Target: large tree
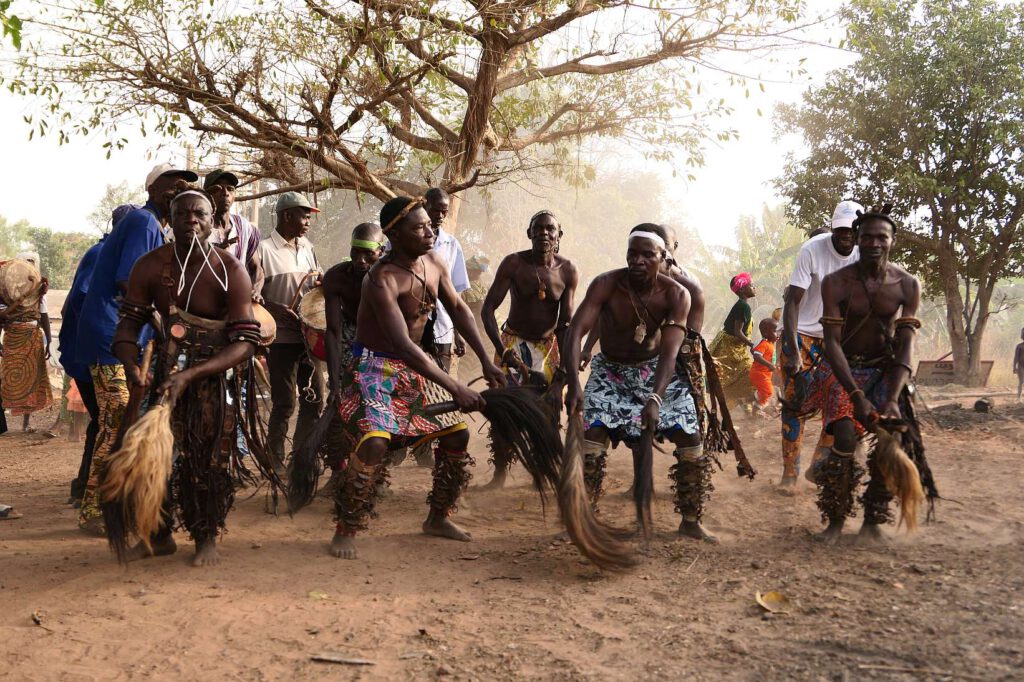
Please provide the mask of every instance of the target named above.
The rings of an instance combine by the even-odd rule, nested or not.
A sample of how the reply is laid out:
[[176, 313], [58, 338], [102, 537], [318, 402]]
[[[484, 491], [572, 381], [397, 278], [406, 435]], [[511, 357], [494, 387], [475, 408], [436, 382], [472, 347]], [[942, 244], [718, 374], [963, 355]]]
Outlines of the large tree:
[[382, 200], [401, 192], [412, 193], [434, 183], [450, 188], [518, 176], [540, 166], [572, 167], [576, 144], [586, 136], [607, 135], [626, 139], [657, 159], [678, 152], [684, 162], [698, 162], [711, 117], [729, 111], [722, 98], [700, 93], [694, 70], [717, 52], [759, 49], [776, 42], [802, 10], [803, 0], [704, 0], [639, 4], [629, 0], [271, 0], [219, 3], [206, 0], [52, 0], [26, 19], [26, 27], [43, 29], [27, 41], [21, 71], [7, 82], [15, 91], [44, 96], [49, 108], [30, 122], [38, 132], [57, 131], [62, 142], [72, 134], [103, 130], [113, 148], [125, 144], [118, 126], [138, 121], [174, 136], [189, 128], [200, 134], [202, 148], [228, 154], [252, 178], [273, 178], [276, 190], [340, 188], [368, 193]]
[[791, 211], [802, 227], [823, 225], [837, 199], [855, 197], [866, 203], [893, 201], [904, 222], [898, 233], [899, 259], [922, 277], [930, 293], [945, 297], [946, 320], [958, 381], [972, 385], [979, 381], [982, 341], [991, 316], [1002, 307], [993, 297], [998, 280], [1021, 274], [1024, 261], [1021, 220], [1024, 215], [1024, 174], [1021, 167], [1024, 142], [1024, 9], [1021, 4], [982, 0], [929, 0], [913, 3], [896, 0], [854, 0], [847, 10], [849, 46], [861, 55], [851, 67], [832, 73], [825, 84], [806, 93], [802, 106], [781, 109], [782, 130], [802, 133], [808, 153], [791, 158], [777, 184], [792, 201]]

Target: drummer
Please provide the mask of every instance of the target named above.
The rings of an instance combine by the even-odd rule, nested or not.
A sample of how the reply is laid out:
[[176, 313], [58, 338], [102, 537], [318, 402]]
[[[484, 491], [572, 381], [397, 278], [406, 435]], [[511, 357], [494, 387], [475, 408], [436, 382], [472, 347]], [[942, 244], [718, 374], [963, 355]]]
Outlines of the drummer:
[[[364, 277], [383, 254], [386, 241], [381, 228], [375, 223], [361, 223], [353, 229], [351, 237], [350, 259], [332, 267], [326, 273], [323, 280], [323, 292], [326, 316], [326, 333], [325, 344], [329, 378], [328, 385], [330, 398], [338, 397], [347, 384], [352, 360], [352, 344], [355, 340], [356, 320]], [[331, 424], [326, 451], [338, 460], [327, 462], [334, 472], [333, 481], [338, 473], [340, 462], [350, 454], [340, 446], [344, 436], [344, 422], [335, 410], [336, 415]]]
[[353, 229], [351, 237], [350, 259], [330, 268], [324, 276], [323, 287], [326, 315], [326, 333], [325, 344], [328, 367], [328, 395], [333, 397], [342, 387], [343, 377], [347, 372], [352, 359], [351, 344], [355, 340], [356, 318], [359, 305], [363, 279], [370, 269], [383, 255], [386, 242], [380, 226], [375, 223], [361, 223]]

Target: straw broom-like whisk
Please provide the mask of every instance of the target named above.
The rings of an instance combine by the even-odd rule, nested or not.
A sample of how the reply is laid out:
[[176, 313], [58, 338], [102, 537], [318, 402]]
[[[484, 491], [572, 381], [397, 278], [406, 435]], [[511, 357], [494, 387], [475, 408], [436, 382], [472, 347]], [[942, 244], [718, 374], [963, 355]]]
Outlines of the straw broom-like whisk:
[[875, 464], [881, 474], [887, 490], [898, 499], [900, 510], [898, 527], [905, 524], [908, 532], [914, 532], [918, 525], [917, 517], [920, 507], [925, 500], [925, 495], [921, 482], [920, 474], [916, 466], [906, 453], [894, 435], [884, 428], [878, 427], [874, 433], [877, 440], [873, 456]]

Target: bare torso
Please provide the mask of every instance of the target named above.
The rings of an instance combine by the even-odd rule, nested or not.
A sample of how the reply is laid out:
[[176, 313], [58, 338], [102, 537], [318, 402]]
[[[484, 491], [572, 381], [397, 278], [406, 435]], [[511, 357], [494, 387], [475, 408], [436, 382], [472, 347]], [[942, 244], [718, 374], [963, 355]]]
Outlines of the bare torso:
[[567, 271], [572, 267], [568, 260], [555, 254], [553, 265], [549, 268], [535, 264], [532, 252], [524, 251], [506, 257], [513, 271], [510, 289], [511, 303], [507, 324], [517, 335], [529, 340], [540, 340], [548, 337], [554, 332], [559, 321], [560, 301], [567, 288]]
[[[244, 270], [243, 266], [229, 253], [216, 247], [211, 248], [209, 260], [214, 272], [205, 266], [204, 259], [197, 248], [186, 264], [183, 279], [174, 251], [173, 242], [160, 247], [146, 254], [135, 266], [143, 276], [143, 284], [158, 312], [166, 320], [172, 302], [179, 309], [200, 317], [213, 320], [224, 320], [229, 312], [229, 296], [240, 295], [248, 300], [250, 291], [237, 292], [230, 288], [225, 292], [223, 283], [233, 270]], [[179, 281], [183, 281], [182, 293], [177, 293]]]
[[[681, 286], [667, 276], [660, 274], [651, 290], [645, 293], [631, 292], [626, 269], [621, 269], [601, 275], [610, 279], [609, 285], [614, 287], [614, 292], [602, 306], [599, 316], [600, 342], [602, 352], [608, 360], [623, 363], [634, 363], [649, 360], [658, 356], [660, 350], [661, 328], [666, 321], [673, 301], [671, 296], [672, 290]], [[646, 327], [646, 337], [639, 344], [635, 339], [638, 325], [642, 322]]]
[[845, 356], [874, 359], [892, 354], [893, 324], [904, 306], [910, 302], [916, 286], [916, 279], [901, 267], [888, 263], [882, 280], [862, 279], [857, 264], [852, 264], [841, 269], [832, 274], [832, 289], [845, 322], [841, 331], [842, 346]]
[[[420, 257], [414, 264], [411, 271], [400, 266], [385, 257], [372, 268], [362, 283], [363, 288], [379, 286], [386, 280], [390, 280], [398, 291], [397, 304], [406, 324], [410, 338], [419, 345], [429, 315], [437, 304], [439, 281], [446, 266], [437, 255], [432, 252]], [[357, 341], [370, 350], [385, 352], [395, 352], [395, 347], [378, 322], [376, 313], [371, 306], [359, 306], [357, 318]]]
[[669, 273], [672, 279], [684, 287], [690, 293], [690, 308], [686, 323], [687, 328], [699, 333], [702, 331], [705, 305], [703, 287], [695, 276], [676, 265], [672, 267]]
[[325, 274], [323, 281], [325, 305], [339, 306], [343, 317], [347, 322], [356, 323], [364, 275], [353, 268], [351, 260], [331, 267]]

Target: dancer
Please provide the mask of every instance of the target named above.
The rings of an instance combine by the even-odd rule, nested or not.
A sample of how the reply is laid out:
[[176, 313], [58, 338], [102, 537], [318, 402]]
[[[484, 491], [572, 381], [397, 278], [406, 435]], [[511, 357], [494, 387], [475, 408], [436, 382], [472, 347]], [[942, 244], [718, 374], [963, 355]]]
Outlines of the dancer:
[[883, 540], [880, 525], [891, 520], [889, 505], [896, 491], [901, 495], [904, 519], [912, 529], [916, 523], [916, 502], [904, 486], [920, 491], [922, 482], [932, 498], [937, 496], [925, 458], [920, 433], [906, 387], [911, 374], [912, 340], [921, 323], [916, 317], [922, 292], [918, 279], [888, 260], [894, 240], [895, 224], [886, 207], [860, 212], [852, 227], [858, 231], [859, 259], [825, 278], [822, 286], [825, 363], [821, 367], [822, 398], [825, 427], [835, 438], [830, 454], [822, 461], [817, 477], [819, 492], [818, 506], [828, 526], [821, 536], [826, 543], [837, 543], [847, 517], [854, 512], [854, 495], [863, 471], [853, 456], [859, 438], [876, 431], [880, 442], [889, 435], [879, 432], [879, 425], [902, 428], [902, 445], [910, 456], [903, 478], [894, 477], [892, 464], [880, 460], [881, 447], [875, 447], [868, 453], [867, 464], [870, 480], [860, 500], [865, 510], [860, 537], [872, 541]]
[[[216, 538], [225, 525], [226, 516], [233, 503], [235, 480], [252, 478], [242, 462], [236, 439], [236, 422], [241, 424], [248, 450], [263, 470], [268, 469], [269, 461], [254, 427], [256, 405], [249, 405], [242, 392], [243, 381], [250, 383], [244, 394], [256, 396], [248, 366], [260, 339], [258, 322], [254, 319], [251, 302], [252, 284], [244, 266], [228, 252], [207, 243], [213, 227], [214, 201], [209, 195], [196, 189], [177, 194], [169, 204], [174, 241], [143, 256], [132, 270], [112, 348], [124, 366], [129, 385], [147, 388], [149, 379], [140, 373], [138, 338], [140, 330], [150, 320], [155, 309], [161, 316], [163, 332], [154, 383], [161, 400], [172, 406], [171, 426], [178, 459], [173, 468], [170, 500], [166, 501], [164, 523], [148, 547], [141, 543], [126, 555], [128, 560], [173, 553], [176, 549], [172, 533], [174, 511], [195, 543], [194, 567], [219, 563]], [[110, 528], [111, 542], [123, 542]]]
[[[674, 369], [684, 334], [691, 299], [687, 290], [660, 271], [667, 255], [665, 238], [640, 226], [629, 233], [626, 257], [628, 267], [601, 274], [592, 283], [567, 333], [564, 366], [569, 373], [566, 406], [570, 417], [582, 408], [584, 427], [584, 474], [593, 504], [597, 504], [602, 494], [608, 446], [622, 441], [631, 447], [637, 460], [642, 430], [652, 429], [657, 437], [668, 439], [675, 445], [676, 462], [669, 475], [674, 484], [676, 511], [682, 515], [679, 533], [715, 543], [716, 539], [701, 526], [704, 505], [710, 493], [711, 459], [704, 453], [695, 404], [686, 378]], [[594, 356], [585, 393], [579, 383], [580, 341], [598, 323], [602, 351]]]
[[353, 381], [343, 392], [338, 413], [351, 427], [348, 465], [338, 487], [335, 509], [337, 525], [330, 552], [340, 558], [356, 558], [355, 534], [366, 529], [375, 504], [378, 484], [387, 478], [386, 450], [437, 439], [432, 489], [428, 497], [430, 510], [422, 528], [424, 533], [469, 542], [471, 535], [454, 524], [449, 518], [469, 480], [468, 430], [464, 421], [452, 413], [433, 415], [426, 406], [454, 398], [461, 410], [480, 410], [483, 406], [481, 395], [450, 377], [421, 347], [428, 318], [439, 299], [451, 312], [456, 327], [479, 358], [489, 384], [505, 384], [503, 373], [487, 356], [469, 310], [456, 293], [445, 263], [431, 248], [434, 237], [429, 216], [417, 199], [398, 197], [383, 205], [379, 218], [393, 249], [371, 270], [363, 284], [357, 324], [357, 342], [354, 346]]
[[774, 394], [773, 376], [776, 369], [774, 362], [775, 354], [775, 343], [778, 337], [778, 327], [776, 321], [772, 318], [764, 318], [759, 323], [759, 329], [761, 340], [752, 350], [753, 363], [749, 371], [749, 380], [753, 390], [753, 409], [763, 416], [766, 409]]
[[31, 252], [19, 253], [15, 262], [5, 270], [6, 277], [18, 281], [9, 283], [11, 290], [23, 291], [24, 295], [15, 300], [6, 301], [0, 298], [0, 331], [2, 335], [2, 353], [0, 357], [0, 392], [3, 398], [0, 404], [14, 415], [23, 415], [22, 431], [28, 431], [31, 414], [47, 408], [54, 402], [47, 367], [51, 334], [47, 305], [48, 280], [41, 275], [38, 254]]
[[[507, 255], [500, 264], [482, 309], [483, 326], [496, 351], [495, 357], [505, 371], [511, 384], [534, 386], [546, 392], [550, 399], [552, 418], [556, 426], [561, 411], [565, 374], [560, 367], [559, 349], [564, 343], [564, 336], [572, 316], [575, 292], [579, 279], [578, 269], [566, 258], [556, 253], [563, 232], [553, 212], [542, 210], [530, 219], [527, 235], [532, 243], [531, 249]], [[494, 470], [493, 480], [484, 489], [500, 489], [505, 483], [512, 456], [511, 448], [491, 433]], [[494, 313], [511, 292], [511, 301], [508, 317], [500, 332]]]

